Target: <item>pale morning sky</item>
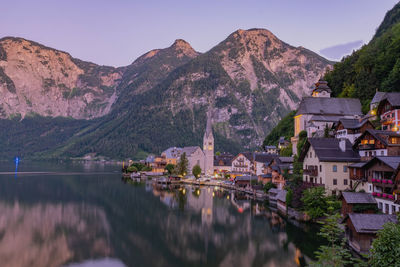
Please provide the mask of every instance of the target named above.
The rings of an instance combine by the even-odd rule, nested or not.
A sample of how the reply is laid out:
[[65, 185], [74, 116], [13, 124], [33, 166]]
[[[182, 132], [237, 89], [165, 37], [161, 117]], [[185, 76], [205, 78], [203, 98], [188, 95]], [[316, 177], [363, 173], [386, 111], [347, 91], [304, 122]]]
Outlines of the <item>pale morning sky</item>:
[[117, 66], [128, 65], [138, 57], [151, 49], [169, 47], [178, 37], [187, 41], [198, 51], [205, 52], [226, 38], [229, 34], [238, 29], [265, 28], [271, 31], [282, 40], [294, 46], [303, 46], [316, 52], [328, 47], [359, 41], [368, 42], [388, 10], [392, 8], [397, 1], [391, 0], [248, 0], [144, 0], [140, 1], [128, 0], [70, 0], [66, 1], [44, 0], [14, 0], [12, 1], [1, 1], [0, 30], [0, 38], [6, 36], [17, 36], [36, 41], [48, 46], [69, 52], [72, 56], [99, 64]]

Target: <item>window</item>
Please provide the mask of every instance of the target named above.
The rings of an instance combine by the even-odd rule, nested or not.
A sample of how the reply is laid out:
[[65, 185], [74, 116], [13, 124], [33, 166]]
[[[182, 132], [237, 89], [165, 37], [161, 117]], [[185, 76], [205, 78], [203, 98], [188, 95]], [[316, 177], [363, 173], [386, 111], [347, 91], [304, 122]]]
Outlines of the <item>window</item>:
[[348, 180], [346, 179], [344, 179], [343, 183], [344, 181], [344, 185], [348, 185]]
[[343, 172], [347, 172], [347, 166], [343, 166]]
[[332, 171], [335, 172], [337, 172], [337, 165], [333, 165]]
[[353, 172], [354, 177], [356, 174], [356, 169], [354, 167]]
[[337, 185], [337, 179], [333, 179], [333, 185]]
[[378, 202], [378, 207], [381, 211], [383, 207], [381, 206], [383, 206], [382, 203], [383, 202]]
[[396, 208], [393, 204], [392, 206], [392, 214], [395, 214], [396, 212]]
[[320, 172], [322, 172], [322, 165], [319, 166]]
[[314, 178], [310, 177], [310, 182], [313, 183], [314, 182]]
[[373, 191], [372, 190], [372, 185], [369, 185], [369, 192]]
[[384, 151], [381, 151], [380, 155], [381, 154], [382, 157], [384, 155]]
[[310, 152], [310, 158], [312, 158], [312, 152]]
[[322, 184], [322, 177], [320, 177], [320, 184]]
[[384, 213], [389, 214], [389, 205], [387, 204], [385, 204], [385, 209]]

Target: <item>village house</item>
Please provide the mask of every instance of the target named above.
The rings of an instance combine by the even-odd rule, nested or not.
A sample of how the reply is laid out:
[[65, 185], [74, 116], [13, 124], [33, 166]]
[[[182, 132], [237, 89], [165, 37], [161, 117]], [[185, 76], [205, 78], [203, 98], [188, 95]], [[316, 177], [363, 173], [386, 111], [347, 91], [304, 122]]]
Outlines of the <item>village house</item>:
[[269, 154], [278, 154], [278, 150], [276, 146], [272, 145], [270, 146], [265, 146], [265, 152]]
[[367, 128], [368, 129], [374, 129], [374, 127], [371, 122], [367, 119], [362, 120], [358, 119], [348, 119], [342, 118], [338, 120], [340, 121], [336, 123], [335, 122], [334, 128], [336, 132], [335, 137], [340, 139], [341, 138], [345, 138], [349, 140], [353, 145], [355, 141], [363, 132], [365, 132]]
[[286, 203], [286, 199], [287, 191], [285, 190], [280, 190], [277, 195], [276, 198], [277, 204], [277, 208], [280, 213], [286, 215], [287, 208]]
[[232, 154], [223, 152], [221, 155], [219, 155], [214, 157], [214, 173], [219, 174], [226, 174], [231, 172], [232, 170], [232, 161], [234, 157]]
[[366, 186], [358, 187], [355, 185], [352, 189], [364, 190], [373, 196], [378, 204], [378, 208], [384, 213], [393, 214], [400, 211], [400, 206], [396, 201], [394, 191], [396, 184], [395, 178], [400, 162], [400, 156], [390, 157], [392, 156], [377, 156], [369, 161], [356, 164], [349, 166], [350, 175], [350, 179], [356, 181], [362, 181], [366, 182]]
[[279, 138], [278, 145], [278, 149], [281, 150], [288, 147], [290, 144], [290, 142], [289, 141], [285, 139], [286, 138], [282, 136]]
[[377, 110], [377, 115], [381, 118], [382, 130], [389, 130], [393, 131], [398, 132], [400, 127], [400, 92], [393, 92], [391, 93], [385, 93], [378, 105]]
[[250, 152], [244, 152], [239, 154], [233, 158], [231, 167], [232, 169], [232, 174], [250, 174], [251, 170], [252, 162], [252, 153]]
[[372, 242], [376, 237], [378, 231], [382, 229], [384, 224], [390, 222], [397, 223], [397, 218], [395, 215], [381, 214], [371, 214], [353, 213], [349, 213], [344, 220], [345, 222], [345, 234], [349, 244], [355, 251], [359, 253], [363, 253], [367, 254], [371, 247]]
[[260, 181], [264, 184], [271, 182], [276, 185], [278, 189], [283, 189], [285, 185], [285, 179], [283, 175], [284, 174], [286, 170], [288, 174], [293, 172], [293, 164], [294, 160], [293, 157], [275, 157], [269, 162], [271, 163], [266, 163], [266, 166], [263, 172], [265, 174], [259, 176], [259, 181]]
[[333, 124], [339, 122], [341, 118], [357, 119], [362, 116], [360, 99], [344, 98], [331, 98], [330, 93], [331, 91], [326, 82], [320, 80], [315, 85], [315, 87], [312, 93], [312, 97], [304, 97], [301, 102], [294, 118], [294, 136], [291, 140], [293, 149], [293, 154], [298, 154], [297, 145], [299, 138], [299, 134], [302, 130], [307, 131], [307, 137], [319, 136], [323, 136], [326, 127], [331, 128]]
[[354, 143], [353, 148], [358, 151], [362, 161], [366, 161], [371, 159], [375, 156], [400, 156], [400, 134], [392, 131], [377, 130], [371, 129], [366, 129], [364, 133], [356, 139]]
[[375, 213], [377, 208], [377, 203], [371, 194], [367, 193], [357, 192], [349, 192], [343, 191], [341, 197], [340, 197], [342, 201], [341, 213], [343, 217], [350, 213]]
[[342, 191], [349, 188], [349, 176], [348, 169], [349, 165], [360, 161], [359, 155], [353, 151], [350, 141], [347, 139], [325, 138], [308, 138], [299, 157], [299, 161], [303, 163], [303, 183], [313, 186], [320, 186], [324, 187], [328, 194], [337, 194], [337, 192]]
[[240, 176], [236, 176], [234, 179], [235, 185], [239, 186], [240, 187], [244, 187], [251, 186], [252, 182], [257, 182], [257, 177], [252, 175], [244, 175]]
[[253, 157], [251, 169], [252, 173], [253, 174], [258, 176], [263, 174], [266, 164], [268, 165], [272, 160], [278, 157], [278, 155], [277, 154], [273, 154], [262, 152], [255, 152], [254, 154], [253, 152]]

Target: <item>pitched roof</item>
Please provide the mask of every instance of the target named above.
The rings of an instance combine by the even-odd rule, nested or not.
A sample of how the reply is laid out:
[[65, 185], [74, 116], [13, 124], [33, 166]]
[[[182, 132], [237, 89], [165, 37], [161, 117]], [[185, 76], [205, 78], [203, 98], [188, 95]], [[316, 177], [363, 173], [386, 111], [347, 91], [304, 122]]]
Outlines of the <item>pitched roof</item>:
[[259, 153], [255, 152], [253, 156], [254, 161], [264, 163], [270, 162], [274, 159], [278, 157], [278, 155], [274, 154], [264, 153], [266, 152]]
[[[232, 162], [232, 161], [234, 157], [232, 154], [227, 153], [223, 153], [223, 154], [214, 157], [214, 166], [231, 166]], [[220, 165], [220, 163], [221, 161], [223, 165]]]
[[361, 168], [365, 166], [368, 162], [369, 161], [362, 161], [364, 162], [360, 162], [354, 163], [350, 165], [349, 166], [349, 167], [356, 168]]
[[293, 163], [294, 161], [294, 157], [279, 157], [279, 160], [283, 163]]
[[348, 204], [376, 204], [376, 202], [374, 198], [371, 194], [367, 193], [355, 192], [344, 192], [346, 191], [342, 192], [342, 196]]
[[278, 199], [276, 200], [279, 200], [283, 202], [286, 202], [286, 197], [287, 191], [285, 190], [280, 190], [278, 193], [276, 198]]
[[184, 154], [182, 153], [186, 153], [187, 156], [189, 156], [195, 152], [199, 149], [201, 148], [198, 146], [190, 146], [188, 147], [184, 147], [182, 148], [182, 152], [180, 153]]
[[310, 118], [310, 122], [313, 121], [331, 122], [337, 122], [344, 117], [342, 116], [333, 116], [329, 115], [331, 116], [318, 115], [314, 115]]
[[378, 159], [387, 165], [394, 169], [397, 169], [400, 163], [400, 156], [377, 156], [376, 158]]
[[355, 119], [341, 118], [339, 121], [343, 126], [345, 129], [357, 129], [361, 128], [364, 124], [368, 122], [368, 120], [365, 120], [361, 121], [357, 119]]
[[235, 179], [237, 181], [246, 181], [257, 180], [258, 178], [257, 176], [245, 175], [243, 176], [236, 176]]
[[365, 135], [369, 133], [370, 134], [378, 140], [382, 142], [385, 146], [400, 146], [400, 144], [392, 144], [387, 141], [389, 141], [389, 137], [399, 137], [400, 139], [400, 134], [397, 133], [393, 131], [378, 130], [372, 129], [366, 129], [366, 131], [360, 136], [355, 140], [353, 147], [356, 147], [360, 141], [364, 138]]
[[379, 103], [385, 95], [385, 92], [381, 92], [377, 91], [374, 96], [372, 100], [371, 99], [371, 104]]
[[390, 222], [397, 223], [397, 219], [396, 215], [380, 214], [370, 214], [354, 213], [350, 213], [348, 218], [350, 219], [355, 229], [358, 233], [373, 233], [373, 234], [382, 229], [384, 224]]
[[345, 145], [345, 150], [343, 151], [340, 149], [339, 144], [340, 140], [336, 138], [309, 138], [304, 146], [299, 158], [300, 161], [303, 161], [305, 156], [308, 151], [309, 147], [312, 146], [316, 154], [320, 161], [325, 162], [356, 162], [360, 161], [360, 157], [358, 153], [352, 150], [352, 145], [348, 139], [344, 139]]
[[384, 93], [386, 94], [382, 97], [381, 101], [386, 100], [393, 106], [397, 107], [400, 106], [400, 93], [398, 92], [391, 92], [389, 93]]
[[305, 114], [331, 115], [342, 115], [340, 116], [349, 115], [353, 116], [356, 115], [362, 115], [361, 108], [361, 104], [359, 99], [347, 98], [337, 98], [315, 97], [304, 97], [301, 102], [298, 109], [296, 115]]
[[245, 157], [250, 161], [254, 160], [253, 159], [253, 153], [251, 152], [242, 152], [240, 153], [233, 158], [233, 160], [237, 158], [239, 155], [243, 155]]

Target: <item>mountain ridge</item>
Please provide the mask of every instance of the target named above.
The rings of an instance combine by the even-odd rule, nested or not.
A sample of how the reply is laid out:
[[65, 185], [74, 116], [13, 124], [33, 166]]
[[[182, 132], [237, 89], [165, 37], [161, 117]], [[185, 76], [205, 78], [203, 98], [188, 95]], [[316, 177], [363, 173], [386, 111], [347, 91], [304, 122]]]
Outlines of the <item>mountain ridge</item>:
[[[206, 121], [205, 115], [207, 110], [211, 110], [217, 150], [236, 152], [243, 148], [247, 149], [258, 147], [265, 136], [276, 123], [291, 110], [295, 108], [301, 97], [310, 93], [313, 83], [331, 66], [332, 62], [303, 47], [294, 47], [280, 40], [270, 31], [263, 29], [255, 29], [243, 30], [239, 29], [204, 54], [195, 51], [188, 42], [178, 39], [168, 48], [150, 50], [127, 66], [116, 68], [103, 67], [77, 59], [70, 64], [84, 70], [85, 86], [96, 89], [99, 77], [117, 71], [119, 75], [113, 82], [113, 101], [108, 103], [108, 112], [87, 122], [83, 128], [75, 124], [70, 128], [71, 138], [63, 137], [59, 145], [28, 153], [42, 157], [80, 157], [90, 155], [118, 158], [152, 152], [157, 154], [169, 146], [178, 146], [200, 144]], [[35, 137], [36, 142], [44, 142], [45, 139]], [[51, 120], [47, 122], [49, 129], [53, 127]], [[82, 95], [75, 95], [71, 98], [78, 98]]]

